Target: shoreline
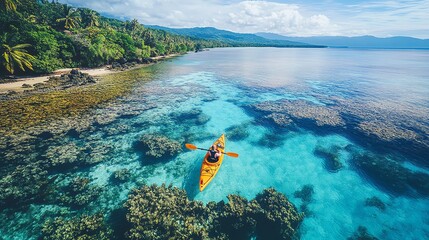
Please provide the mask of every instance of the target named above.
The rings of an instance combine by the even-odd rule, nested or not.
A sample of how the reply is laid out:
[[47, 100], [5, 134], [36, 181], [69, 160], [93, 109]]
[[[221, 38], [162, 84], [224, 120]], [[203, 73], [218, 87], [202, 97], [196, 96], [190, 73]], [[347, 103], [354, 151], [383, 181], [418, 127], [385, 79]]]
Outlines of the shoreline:
[[[50, 77], [59, 76], [65, 74], [70, 73], [71, 70], [76, 69], [81, 72], [86, 73], [93, 77], [98, 77], [110, 74], [127, 71], [144, 67], [152, 65], [154, 63], [141, 63], [134, 66], [124, 70], [117, 70], [111, 69], [112, 65], [106, 65], [102, 67], [94, 68], [70, 68], [58, 69], [51, 73], [47, 75], [40, 76], [22, 77], [17, 78], [15, 82], [0, 83], [0, 94], [7, 94], [11, 91], [14, 91], [18, 93], [24, 92], [24, 90], [33, 89], [33, 87], [29, 88], [23, 87], [23, 84], [27, 84], [32, 85], [39, 83], [44, 83], [49, 80]], [[164, 56], [150, 57], [154, 61], [161, 61], [165, 59], [168, 59], [173, 57], [180, 56], [180, 54], [169, 54], [171, 55]]]

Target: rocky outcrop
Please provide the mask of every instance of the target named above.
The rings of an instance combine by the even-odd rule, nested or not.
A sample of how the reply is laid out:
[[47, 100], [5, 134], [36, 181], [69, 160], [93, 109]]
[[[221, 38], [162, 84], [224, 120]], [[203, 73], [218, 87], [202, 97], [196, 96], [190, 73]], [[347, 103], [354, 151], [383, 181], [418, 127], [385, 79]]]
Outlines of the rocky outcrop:
[[368, 232], [367, 228], [363, 226], [359, 226], [352, 236], [346, 239], [349, 240], [377, 240], [379, 239], [375, 237]]
[[368, 198], [365, 200], [365, 206], [378, 208], [379, 210], [384, 211], [386, 209], [386, 205], [382, 200], [375, 196]]
[[[56, 87], [67, 88], [74, 86], [80, 86], [89, 84], [96, 83], [96, 79], [90, 75], [86, 73], [83, 73], [75, 69], [74, 69], [68, 74], [62, 74], [61, 76], [57, 76], [51, 77], [49, 79], [44, 85], [50, 88], [52, 87]], [[34, 85], [35, 89], [39, 88]]]

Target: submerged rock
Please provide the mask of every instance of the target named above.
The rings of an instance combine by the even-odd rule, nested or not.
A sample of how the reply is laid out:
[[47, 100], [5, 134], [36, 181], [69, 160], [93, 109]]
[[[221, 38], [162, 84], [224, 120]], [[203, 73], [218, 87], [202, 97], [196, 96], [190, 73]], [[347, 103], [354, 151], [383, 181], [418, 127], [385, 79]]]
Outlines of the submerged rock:
[[73, 86], [79, 86], [94, 83], [96, 83], [96, 79], [90, 75], [86, 73], [83, 73], [75, 69], [74, 69], [68, 74], [64, 74], [60, 76], [58, 76], [50, 77], [48, 81], [44, 84], [50, 87], [55, 87], [59, 86], [63, 88], [67, 88]]
[[227, 136], [229, 140], [236, 141], [243, 140], [247, 138], [250, 134], [248, 130], [249, 124], [245, 123], [238, 125], [234, 125], [226, 129], [226, 136]]
[[301, 198], [304, 203], [308, 203], [311, 202], [313, 193], [314, 193], [314, 186], [310, 184], [306, 184], [308, 185], [304, 185], [301, 190], [299, 190], [295, 191], [294, 196], [297, 198]]
[[197, 125], [203, 125], [207, 123], [210, 119], [210, 116], [204, 114], [202, 110], [200, 109], [195, 108], [185, 112], [174, 112], [170, 114], [173, 120], [179, 124], [184, 125], [190, 126]]
[[73, 240], [77, 239], [94, 240], [107, 240], [112, 238], [112, 231], [106, 224], [104, 219], [103, 214], [99, 213], [94, 215], [83, 215], [78, 217], [74, 217], [70, 219], [66, 219], [62, 217], [58, 217], [54, 219], [50, 219], [46, 221], [43, 225], [42, 230], [42, 235], [41, 239], [52, 240]]
[[368, 232], [366, 228], [367, 227], [359, 226], [356, 231], [351, 237], [347, 238], [347, 240], [377, 240], [379, 239], [375, 237], [369, 233]]
[[429, 196], [429, 174], [421, 172], [415, 172], [404, 167], [400, 164], [392, 160], [379, 156], [367, 154], [357, 154], [353, 157], [352, 162], [358, 172], [363, 173], [369, 177], [373, 182], [384, 190], [386, 190], [396, 195], [417, 195], [417, 193], [423, 196]]
[[265, 147], [272, 148], [276, 148], [282, 146], [284, 142], [283, 143], [284, 138], [281, 134], [277, 133], [269, 132], [267, 133], [265, 133], [257, 143], [259, 145]]
[[314, 153], [315, 155], [320, 157], [324, 159], [325, 160], [325, 164], [324, 164], [326, 169], [331, 172], [338, 172], [342, 167], [343, 169], [343, 165], [340, 159], [339, 152], [341, 149], [338, 147], [334, 146], [328, 149], [319, 145], [315, 148]]
[[378, 208], [380, 210], [384, 211], [386, 208], [386, 206], [384, 202], [377, 197], [376, 196], [372, 196], [374, 197], [368, 198], [365, 201], [365, 206], [374, 207]]
[[136, 147], [140, 150], [144, 152], [147, 157], [152, 158], [158, 159], [163, 158], [169, 158], [174, 156], [181, 152], [182, 148], [181, 144], [179, 142], [170, 139], [162, 135], [154, 134], [144, 134], [136, 144]]

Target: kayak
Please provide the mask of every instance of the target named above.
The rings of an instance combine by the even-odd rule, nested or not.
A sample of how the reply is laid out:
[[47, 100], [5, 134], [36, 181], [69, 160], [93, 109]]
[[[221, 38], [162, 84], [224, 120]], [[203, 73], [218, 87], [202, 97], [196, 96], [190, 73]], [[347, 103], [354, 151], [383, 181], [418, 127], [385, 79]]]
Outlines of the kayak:
[[208, 161], [209, 153], [207, 152], [203, 160], [200, 172], [199, 188], [202, 192], [212, 180], [213, 180], [221, 166], [224, 157], [225, 147], [225, 138], [224, 134], [222, 134], [219, 139], [218, 139], [212, 144], [216, 145], [219, 144], [222, 146], [218, 148], [222, 153], [217, 162], [213, 163], [212, 163]]

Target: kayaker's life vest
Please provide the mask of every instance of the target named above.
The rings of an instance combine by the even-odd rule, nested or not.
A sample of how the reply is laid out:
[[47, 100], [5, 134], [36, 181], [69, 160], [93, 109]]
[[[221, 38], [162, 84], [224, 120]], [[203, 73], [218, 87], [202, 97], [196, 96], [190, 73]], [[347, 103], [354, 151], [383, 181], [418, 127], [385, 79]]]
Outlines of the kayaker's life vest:
[[216, 154], [219, 153], [215, 150], [211, 149], [209, 151], [208, 161], [213, 163], [218, 161], [218, 157], [217, 159]]

